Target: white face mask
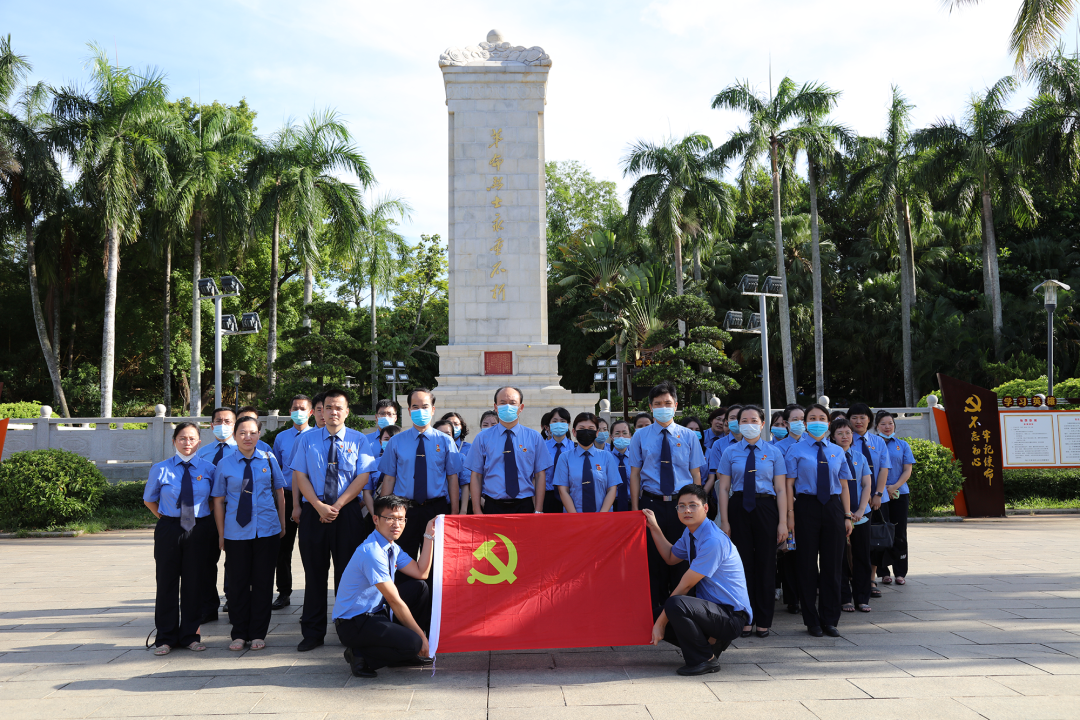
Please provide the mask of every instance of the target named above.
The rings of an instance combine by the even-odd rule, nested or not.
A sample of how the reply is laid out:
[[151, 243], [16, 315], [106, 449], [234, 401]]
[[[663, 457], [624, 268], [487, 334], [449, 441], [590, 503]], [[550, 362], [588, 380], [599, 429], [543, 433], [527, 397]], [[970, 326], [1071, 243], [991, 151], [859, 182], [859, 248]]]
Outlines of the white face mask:
[[745, 438], [749, 440], [757, 439], [760, 435], [762, 430], [761, 426], [753, 424], [739, 424], [739, 433]]
[[196, 455], [196, 453], [192, 453], [191, 455], [185, 455], [178, 450], [177, 450], [176, 454], [185, 462], [191, 462]]

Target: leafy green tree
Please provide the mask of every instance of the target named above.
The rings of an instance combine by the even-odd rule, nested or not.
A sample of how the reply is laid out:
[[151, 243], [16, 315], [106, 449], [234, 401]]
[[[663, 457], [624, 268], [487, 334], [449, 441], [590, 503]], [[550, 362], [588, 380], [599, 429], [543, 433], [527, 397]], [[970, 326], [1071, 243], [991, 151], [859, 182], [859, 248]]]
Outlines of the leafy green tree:
[[777, 265], [777, 273], [782, 281], [782, 296], [779, 303], [785, 393], [788, 404], [795, 402], [794, 363], [790, 331], [790, 314], [786, 275], [784, 271], [783, 237], [781, 233], [781, 164], [789, 146], [811, 143], [819, 133], [817, 129], [798, 126], [800, 119], [824, 117], [835, 107], [839, 93], [821, 84], [807, 83], [800, 87], [787, 76], [779, 84], [775, 97], [758, 95], [747, 81], [731, 85], [713, 97], [712, 108], [742, 111], [750, 116], [747, 128], [737, 130], [719, 149], [720, 162], [742, 156], [739, 184], [744, 204], [762, 156], [768, 154], [772, 173], [773, 207]]
[[548, 248], [549, 259], [557, 257], [556, 246], [598, 229], [611, 229], [623, 218], [623, 211], [614, 182], [597, 180], [594, 175], [578, 161], [551, 161], [546, 163], [546, 208]]
[[336, 302], [314, 301], [305, 306], [304, 311], [316, 323], [314, 327], [301, 326], [284, 332], [285, 338], [291, 340], [291, 349], [282, 353], [275, 361], [285, 392], [279, 392], [277, 399], [279, 404], [283, 405], [298, 392], [313, 394], [314, 389], [330, 383], [344, 387], [346, 376], [354, 376], [362, 366], [351, 356], [359, 349], [360, 345], [348, 332], [352, 319], [350, 312]]
[[163, 143], [178, 136], [178, 124], [166, 101], [167, 88], [162, 74], [150, 68], [141, 75], [130, 69], [111, 66], [104, 48], [91, 44], [92, 89], [86, 93], [73, 86], [55, 91], [53, 109], [55, 123], [49, 135], [72, 159], [80, 171], [84, 189], [103, 217], [106, 246], [106, 280], [101, 367], [101, 417], [112, 417], [113, 407], [117, 288], [121, 238], [126, 235], [133, 242], [138, 236], [141, 204], [151, 200], [141, 196], [140, 189], [149, 183], [159, 189], [169, 186], [169, 174]]
[[[1010, 51], [1014, 53], [1014, 62], [1018, 71], [1024, 72], [1032, 61], [1042, 54], [1051, 49], [1070, 21], [1077, 7], [1075, 0], [1021, 0], [1015, 23], [1010, 35]], [[943, 0], [944, 4], [951, 9], [967, 5], [977, 4], [981, 0]]]

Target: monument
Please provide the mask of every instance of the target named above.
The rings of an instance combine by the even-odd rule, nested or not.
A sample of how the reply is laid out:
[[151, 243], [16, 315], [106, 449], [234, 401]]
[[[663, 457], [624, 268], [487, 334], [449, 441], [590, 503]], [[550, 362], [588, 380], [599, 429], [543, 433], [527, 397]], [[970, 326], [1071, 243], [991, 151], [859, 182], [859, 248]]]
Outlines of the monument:
[[436, 347], [440, 358], [436, 392], [439, 408], [458, 410], [472, 427], [478, 428], [481, 412], [492, 407], [495, 388], [509, 384], [521, 389], [525, 397], [524, 423], [538, 428], [541, 415], [554, 406], [563, 406], [572, 413], [595, 412], [598, 394], [575, 394], [561, 387], [558, 371], [558, 345], [548, 345], [544, 114], [550, 59], [542, 48], [513, 46], [493, 29], [480, 45], [447, 49], [440, 57], [448, 111], [448, 181], [449, 345]]

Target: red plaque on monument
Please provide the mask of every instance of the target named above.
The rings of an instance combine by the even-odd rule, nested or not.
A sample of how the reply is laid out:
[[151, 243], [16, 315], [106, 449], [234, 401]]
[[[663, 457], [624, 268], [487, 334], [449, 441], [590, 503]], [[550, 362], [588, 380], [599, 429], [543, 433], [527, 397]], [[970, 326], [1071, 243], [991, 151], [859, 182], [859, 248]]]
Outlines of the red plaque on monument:
[[484, 375], [513, 375], [512, 359], [513, 353], [509, 351], [500, 351], [496, 352], [484, 352]]

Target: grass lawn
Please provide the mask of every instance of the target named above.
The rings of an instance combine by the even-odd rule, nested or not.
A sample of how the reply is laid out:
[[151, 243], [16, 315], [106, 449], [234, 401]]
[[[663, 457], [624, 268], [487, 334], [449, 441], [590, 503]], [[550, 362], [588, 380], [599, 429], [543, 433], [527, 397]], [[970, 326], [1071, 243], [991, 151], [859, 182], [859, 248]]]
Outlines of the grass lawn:
[[89, 518], [83, 521], [73, 522], [62, 525], [31, 529], [23, 528], [17, 530], [5, 529], [0, 529], [4, 532], [14, 532], [20, 536], [27, 536], [31, 533], [44, 531], [49, 532], [82, 531], [88, 533], [102, 532], [108, 530], [125, 530], [145, 528], [152, 528], [156, 522], [154, 516], [144, 507], [135, 509], [131, 508], [121, 508], [101, 507]]

